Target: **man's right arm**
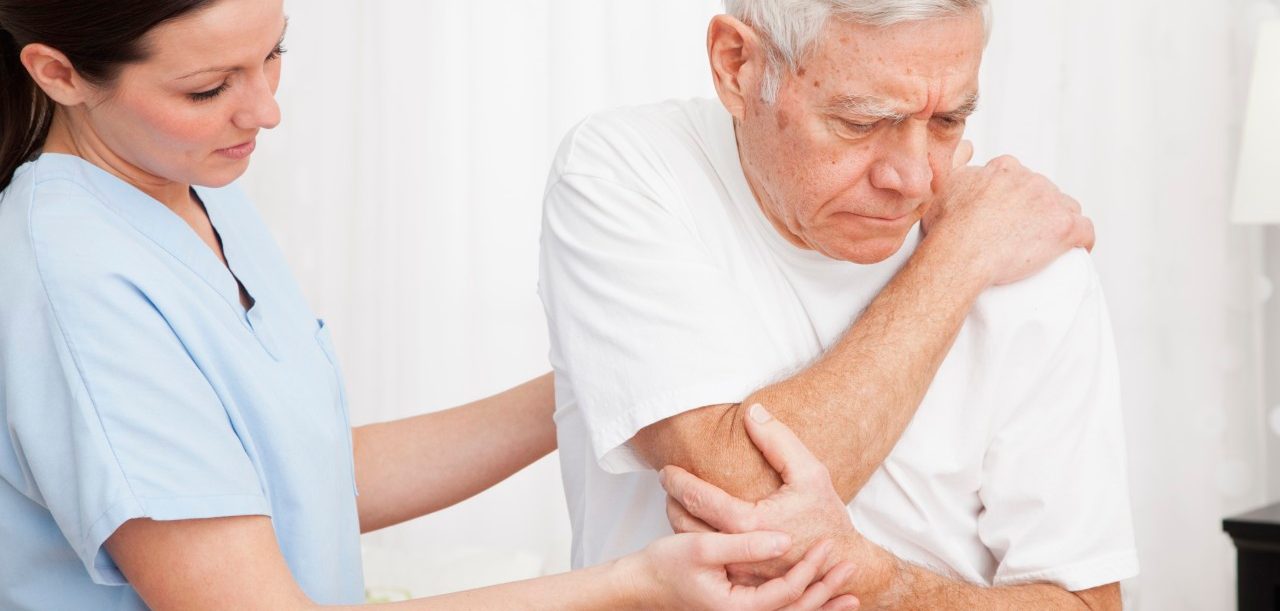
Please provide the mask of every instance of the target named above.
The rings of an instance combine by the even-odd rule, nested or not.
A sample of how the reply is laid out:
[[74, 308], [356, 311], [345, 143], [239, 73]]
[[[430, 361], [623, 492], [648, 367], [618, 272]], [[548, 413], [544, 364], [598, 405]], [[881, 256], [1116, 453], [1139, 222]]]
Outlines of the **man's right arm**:
[[978, 295], [989, 286], [1017, 281], [1029, 276], [1074, 247], [1092, 247], [1094, 231], [1077, 204], [1049, 182], [1007, 157], [982, 167], [958, 169], [926, 219], [927, 234], [914, 255], [836, 344], [808, 367], [786, 379], [760, 389], [738, 403], [703, 407], [663, 420], [641, 430], [630, 444], [651, 466], [678, 465], [740, 498], [756, 501], [769, 495], [781, 485], [777, 474], [752, 445], [742, 425], [742, 409], [757, 403], [768, 405], [777, 418], [789, 426], [828, 467], [837, 492], [847, 502], [853, 498], [892, 449], [916, 410]]
[[742, 411], [756, 403], [767, 405], [777, 418], [790, 426], [830, 470], [836, 491], [848, 503], [890, 452], [910, 420], [978, 294], [987, 287], [987, 280], [974, 272], [937, 237], [931, 235], [921, 242], [920, 248], [839, 341], [815, 362], [788, 378], [754, 392], [740, 403], [705, 407], [669, 418], [642, 429], [630, 443], [655, 469], [673, 463], [741, 498], [755, 500], [771, 495], [782, 482], [750, 442], [743, 427]]

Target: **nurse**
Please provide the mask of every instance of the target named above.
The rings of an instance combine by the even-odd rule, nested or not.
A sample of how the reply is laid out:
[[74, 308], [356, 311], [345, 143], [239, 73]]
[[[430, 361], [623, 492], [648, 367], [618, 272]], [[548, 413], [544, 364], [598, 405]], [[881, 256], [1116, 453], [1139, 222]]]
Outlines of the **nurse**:
[[[362, 603], [359, 535], [449, 506], [501, 480], [554, 448], [552, 382], [547, 375], [490, 398], [437, 414], [352, 429], [327, 327], [312, 314], [255, 209], [232, 184], [246, 169], [258, 133], [281, 120], [273, 97], [279, 77], [286, 20], [279, 0], [0, 0], [0, 372], [0, 609], [302, 609]], [[406, 609], [549, 608], [560, 609], [836, 609], [856, 606], [852, 598], [827, 599], [854, 569], [847, 565], [826, 566], [827, 543], [815, 544], [787, 576], [753, 588], [730, 586], [724, 565], [778, 557], [792, 545], [782, 534], [761, 532], [738, 535], [696, 534], [669, 537], [632, 556], [582, 571], [399, 605]]]

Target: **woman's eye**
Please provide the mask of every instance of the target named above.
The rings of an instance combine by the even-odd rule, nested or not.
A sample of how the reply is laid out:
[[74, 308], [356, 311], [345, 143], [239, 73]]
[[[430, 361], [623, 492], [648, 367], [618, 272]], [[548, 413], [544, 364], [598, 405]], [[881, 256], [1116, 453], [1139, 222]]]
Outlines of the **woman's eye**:
[[279, 43], [266, 58], [267, 61], [272, 61], [278, 59], [288, 51], [284, 46], [283, 43]]
[[194, 101], [199, 102], [210, 100], [216, 97], [227, 89], [229, 83], [225, 81], [223, 83], [212, 89], [205, 91], [188, 94], [188, 97]]

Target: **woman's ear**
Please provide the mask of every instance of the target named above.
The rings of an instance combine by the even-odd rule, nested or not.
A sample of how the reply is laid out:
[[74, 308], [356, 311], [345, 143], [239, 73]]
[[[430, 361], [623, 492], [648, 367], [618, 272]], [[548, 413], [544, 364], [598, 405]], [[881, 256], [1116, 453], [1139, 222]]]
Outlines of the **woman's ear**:
[[67, 57], [61, 52], [44, 44], [34, 43], [26, 45], [21, 51], [20, 58], [22, 63], [38, 87], [46, 93], [57, 104], [65, 106], [74, 106], [85, 103], [90, 93], [88, 84], [80, 77]]

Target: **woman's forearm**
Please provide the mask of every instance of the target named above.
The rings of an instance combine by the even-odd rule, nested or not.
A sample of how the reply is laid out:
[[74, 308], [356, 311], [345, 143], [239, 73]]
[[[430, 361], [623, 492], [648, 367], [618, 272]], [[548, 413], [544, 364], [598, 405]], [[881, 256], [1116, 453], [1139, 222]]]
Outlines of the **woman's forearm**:
[[351, 611], [368, 608], [401, 611], [604, 611], [624, 611], [647, 607], [641, 600], [649, 600], [628, 570], [620, 566], [625, 559], [566, 573], [428, 598], [383, 605], [351, 607]]
[[448, 410], [359, 427], [353, 433], [361, 532], [376, 530], [445, 508], [487, 489], [555, 449], [553, 376], [549, 373], [496, 395]]

